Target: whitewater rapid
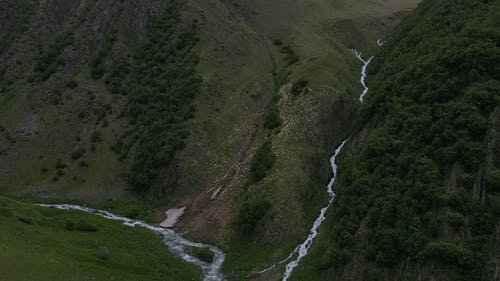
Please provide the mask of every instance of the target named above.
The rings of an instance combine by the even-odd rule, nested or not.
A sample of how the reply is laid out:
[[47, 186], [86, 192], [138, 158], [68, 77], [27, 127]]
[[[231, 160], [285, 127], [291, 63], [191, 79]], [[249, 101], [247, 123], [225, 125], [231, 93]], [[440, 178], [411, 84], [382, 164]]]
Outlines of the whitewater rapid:
[[304, 242], [297, 246], [292, 253], [298, 252], [298, 256], [293, 260], [286, 265], [282, 280], [285, 281], [289, 278], [295, 267], [298, 265], [302, 258], [306, 256], [311, 246], [313, 241], [318, 234], [318, 230], [323, 221], [325, 220], [326, 216], [325, 217], [326, 212], [334, 200], [335, 196], [335, 192], [333, 190], [333, 185], [335, 184], [337, 176], [337, 156], [339, 155], [347, 141], [348, 140], [344, 140], [341, 145], [337, 147], [334, 154], [330, 159], [333, 175], [328, 184], [326, 189], [329, 196], [328, 204], [322, 208], [318, 217], [314, 222], [313, 226], [310, 231], [310, 233]]
[[[192, 242], [184, 238], [171, 229], [161, 227], [149, 224], [142, 221], [116, 215], [109, 212], [90, 208], [76, 205], [64, 204], [35, 204], [39, 206], [55, 208], [63, 210], [76, 210], [94, 214], [114, 221], [118, 221], [130, 227], [140, 227], [148, 229], [159, 234], [162, 240], [171, 252], [185, 261], [196, 265], [202, 269], [202, 281], [224, 281], [224, 276], [221, 270], [222, 265], [225, 259], [225, 253], [218, 248], [212, 245], [201, 243]], [[205, 248], [209, 249], [214, 255], [213, 263], [207, 263], [193, 256], [187, 251], [186, 247]]]
[[363, 63], [363, 65], [361, 69], [361, 73], [360, 82], [363, 87], [363, 89], [362, 93], [359, 97], [359, 101], [362, 103], [364, 102], [364, 98], [368, 92], [369, 89], [366, 84], [366, 75], [367, 77], [366, 71], [368, 66], [373, 58], [373, 56], [372, 56], [366, 60], [365, 61], [362, 57], [362, 53], [356, 49], [352, 49], [352, 51], [357, 58]]

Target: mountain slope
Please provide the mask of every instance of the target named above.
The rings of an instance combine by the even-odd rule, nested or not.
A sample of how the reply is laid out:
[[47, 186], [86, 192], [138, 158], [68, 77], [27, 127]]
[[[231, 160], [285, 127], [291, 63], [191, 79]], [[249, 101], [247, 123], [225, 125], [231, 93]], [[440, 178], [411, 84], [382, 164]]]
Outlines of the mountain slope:
[[499, 6], [497, 1], [443, 1], [425, 1], [393, 31], [371, 65], [369, 78], [370, 92], [357, 120], [358, 132], [342, 161], [336, 199], [327, 232], [307, 263], [307, 270], [296, 274], [302, 276], [310, 271], [323, 270], [321, 278], [336, 280], [496, 280], [498, 276], [499, 258], [499, 228], [498, 157], [499, 145], [497, 136], [499, 116], [500, 89], [498, 64], [500, 59]]

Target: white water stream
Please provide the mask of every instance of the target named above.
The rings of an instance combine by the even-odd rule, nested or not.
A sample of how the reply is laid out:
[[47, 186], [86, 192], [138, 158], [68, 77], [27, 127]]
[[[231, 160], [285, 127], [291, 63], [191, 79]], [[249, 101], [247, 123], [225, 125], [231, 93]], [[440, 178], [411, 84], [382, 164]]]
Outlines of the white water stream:
[[[260, 274], [271, 270], [292, 258], [298, 251], [298, 256], [286, 265], [282, 280], [283, 281], [287, 281], [290, 277], [293, 271], [298, 265], [302, 258], [304, 258], [308, 253], [313, 241], [318, 234], [318, 230], [320, 226], [325, 219], [325, 213], [333, 202], [335, 197], [335, 194], [333, 190], [333, 185], [335, 184], [337, 176], [337, 168], [336, 159], [337, 157], [348, 140], [344, 140], [340, 146], [335, 150], [335, 154], [330, 159], [333, 175], [327, 187], [327, 191], [329, 196], [329, 200], [327, 205], [321, 209], [320, 213], [313, 225], [308, 236], [304, 242], [296, 247], [290, 254], [288, 257], [259, 272]], [[363, 65], [361, 69], [361, 73], [360, 82], [363, 87], [363, 90], [358, 100], [362, 103], [364, 102], [364, 98], [368, 92], [369, 89], [366, 84], [366, 71], [368, 66], [372, 60], [373, 56], [365, 60], [362, 57], [362, 53], [356, 49], [352, 49], [352, 51], [359, 60], [363, 62]], [[376, 45], [382, 46], [383, 42], [380, 38]]]
[[340, 146], [335, 150], [335, 153], [330, 159], [333, 175], [329, 182], [327, 186], [327, 192], [329, 196], [329, 200], [327, 205], [321, 209], [320, 214], [314, 222], [313, 226], [310, 231], [310, 233], [304, 242], [298, 246], [291, 254], [298, 251], [298, 256], [293, 260], [286, 265], [282, 281], [287, 281], [294, 269], [299, 263], [301, 259], [307, 255], [313, 241], [318, 234], [318, 230], [323, 221], [325, 220], [326, 216], [325, 217], [326, 212], [332, 203], [335, 197], [335, 194], [333, 190], [333, 186], [335, 183], [337, 175], [337, 165], [336, 161], [337, 157], [348, 140], [344, 140]]
[[[185, 261], [196, 265], [202, 269], [202, 281], [220, 281], [224, 280], [224, 276], [222, 273], [221, 268], [225, 258], [224, 252], [215, 246], [207, 244], [193, 242], [184, 238], [171, 229], [161, 227], [149, 224], [142, 221], [132, 219], [116, 215], [109, 212], [75, 205], [63, 204], [37, 204], [38, 206], [45, 207], [50, 207], [65, 210], [77, 210], [98, 215], [111, 220], [118, 221], [130, 227], [143, 227], [159, 234], [163, 241], [170, 251]], [[185, 247], [207, 248], [214, 253], [214, 258], [212, 263], [206, 263], [191, 255]]]
[[361, 69], [361, 73], [360, 82], [364, 88], [361, 95], [359, 96], [359, 100], [362, 104], [364, 102], [364, 98], [368, 92], [368, 88], [365, 81], [367, 76], [366, 71], [367, 67], [370, 63], [373, 58], [373, 56], [365, 60], [362, 57], [362, 53], [356, 49], [352, 49], [352, 51], [357, 58], [363, 63], [363, 65]]

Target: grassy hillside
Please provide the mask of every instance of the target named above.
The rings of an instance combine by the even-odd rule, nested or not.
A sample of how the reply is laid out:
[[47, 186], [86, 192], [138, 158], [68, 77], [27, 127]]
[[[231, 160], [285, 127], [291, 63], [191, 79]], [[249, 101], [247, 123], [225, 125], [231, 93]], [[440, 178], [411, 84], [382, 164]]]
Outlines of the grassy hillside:
[[158, 235], [147, 230], [139, 228], [132, 228], [92, 215], [74, 211], [66, 211], [37, 207], [5, 198], [0, 196], [0, 279], [5, 280], [156, 280], [199, 280], [200, 272], [196, 266], [187, 264], [170, 254]]
[[500, 224], [498, 178], [498, 152], [500, 148], [497, 135], [499, 118], [498, 107], [500, 100], [499, 42], [500, 7], [496, 1], [442, 1], [425, 1], [393, 31], [371, 65], [369, 78], [370, 94], [357, 119], [359, 133], [355, 139], [360, 145], [351, 147], [342, 160], [336, 200], [327, 225], [310, 257], [304, 261], [304, 267], [292, 276], [297, 280], [303, 280], [304, 276], [313, 276], [315, 280], [418, 280], [422, 279], [457, 280], [490, 280], [498, 278], [497, 271], [499, 264], [498, 231]]

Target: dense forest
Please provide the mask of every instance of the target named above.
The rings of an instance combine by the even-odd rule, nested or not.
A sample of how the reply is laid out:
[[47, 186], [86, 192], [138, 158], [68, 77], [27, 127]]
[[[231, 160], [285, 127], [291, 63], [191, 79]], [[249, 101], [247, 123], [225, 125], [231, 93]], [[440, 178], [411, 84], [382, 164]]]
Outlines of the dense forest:
[[[389, 37], [369, 68], [370, 93], [357, 121], [358, 130], [372, 128], [355, 156], [346, 157], [342, 163], [334, 210], [330, 217], [335, 222], [330, 234], [332, 242], [323, 256], [320, 268], [329, 270], [335, 280], [345, 280], [346, 276], [354, 275], [353, 280], [388, 280], [391, 275], [398, 280], [416, 280], [404, 274], [419, 266], [431, 268], [430, 272], [440, 280], [491, 280], [495, 269], [495, 259], [499, 259], [498, 242], [500, 204], [498, 143], [495, 137], [498, 127], [498, 106], [500, 98], [500, 2], [491, 0], [478, 1], [462, 0], [424, 1]], [[362, 269], [358, 264], [370, 264]]]

